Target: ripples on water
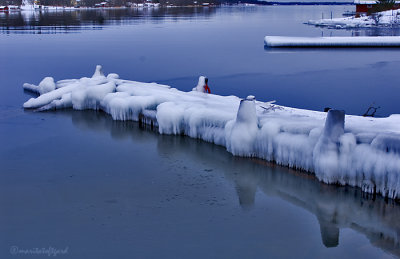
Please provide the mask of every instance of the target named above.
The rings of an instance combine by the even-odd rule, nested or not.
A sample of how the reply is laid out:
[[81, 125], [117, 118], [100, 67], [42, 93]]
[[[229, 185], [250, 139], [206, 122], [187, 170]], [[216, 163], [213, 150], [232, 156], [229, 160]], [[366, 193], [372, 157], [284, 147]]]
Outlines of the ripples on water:
[[[0, 12], [0, 27], [2, 33], [22, 33], [41, 34], [66, 33], [77, 32], [83, 30], [94, 30], [101, 29], [108, 26], [121, 26], [125, 25], [147, 23], [145, 22], [159, 23], [167, 21], [206, 19], [211, 16], [215, 15], [218, 9], [211, 7], [207, 8], [193, 7], [175, 7], [173, 8], [132, 8], [110, 9], [98, 9], [55, 11], [39, 11], [31, 12], [27, 11], [19, 12]], [[398, 26], [390, 28], [356, 28], [343, 30], [350, 32], [352, 36], [396, 36], [400, 35], [400, 29]], [[332, 32], [336, 30], [332, 28], [320, 28], [324, 33], [320, 36], [332, 36]], [[257, 12], [257, 7], [241, 7], [248, 12]]]
[[108, 26], [120, 26], [147, 23], [145, 22], [160, 23], [165, 21], [190, 20], [194, 20], [199, 16], [205, 19], [209, 16], [215, 14], [215, 8], [192, 8], [187, 7], [183, 8], [168, 8], [134, 9], [130, 8], [122, 9], [98, 9], [58, 11], [15, 12], [5, 13], [0, 13], [0, 25], [2, 33], [19, 33], [42, 34], [66, 33], [77, 32], [84, 30], [98, 30]]

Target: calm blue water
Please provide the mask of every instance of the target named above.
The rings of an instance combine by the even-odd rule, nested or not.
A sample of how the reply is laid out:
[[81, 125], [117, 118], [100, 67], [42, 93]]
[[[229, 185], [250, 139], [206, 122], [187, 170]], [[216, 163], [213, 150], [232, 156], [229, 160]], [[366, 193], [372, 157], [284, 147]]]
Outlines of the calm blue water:
[[[10, 30], [3, 30], [0, 40], [1, 53], [0, 74], [3, 83], [8, 85], [0, 100], [2, 104], [19, 106], [26, 98], [19, 89], [23, 82], [37, 83], [45, 76], [52, 76], [56, 79], [75, 78], [91, 75], [96, 64], [102, 64], [106, 72], [114, 72], [127, 79], [165, 83], [182, 90], [190, 90], [196, 83], [199, 75], [208, 75], [213, 92], [225, 95], [237, 95], [243, 97], [253, 93], [259, 100], [276, 100], [278, 104], [321, 111], [325, 106], [343, 109], [350, 114], [363, 114], [372, 103], [381, 107], [376, 114], [383, 116], [399, 112], [397, 101], [399, 95], [398, 70], [400, 59], [400, 49], [354, 49], [288, 50], [264, 49], [263, 40], [264, 35], [315, 36], [365, 35], [398, 33], [390, 30], [364, 30], [354, 31], [322, 29], [302, 24], [310, 19], [331, 16], [338, 16], [355, 6], [275, 6], [270, 7], [224, 8], [178, 8], [160, 9], [156, 11], [146, 10], [116, 11], [108, 13], [100, 10], [88, 12], [72, 12], [49, 14], [11, 13], [6, 21], [11, 24], [10, 19], [21, 26]], [[4, 25], [6, 14], [0, 19]], [[33, 30], [20, 30], [27, 27]]]
[[22, 110], [22, 105], [30, 96], [21, 89], [24, 82], [37, 83], [45, 76], [52, 76], [56, 79], [75, 78], [92, 75], [96, 64], [102, 64], [106, 73], [115, 72], [125, 79], [168, 84], [179, 89], [188, 90], [195, 86], [199, 75], [208, 75], [212, 92], [216, 94], [246, 96], [253, 93], [259, 100], [277, 100], [278, 104], [321, 111], [326, 106], [345, 109], [347, 113], [363, 114], [371, 103], [381, 107], [377, 112], [381, 117], [398, 112], [400, 52], [396, 49], [334, 49], [330, 50], [264, 49], [263, 40], [264, 35], [314, 36], [367, 35], [398, 35], [397, 31], [379, 30], [348, 31], [323, 29], [304, 25], [307, 20], [339, 15], [352, 6], [273, 6], [267, 7], [178, 8], [151, 10], [87, 11], [60, 13], [33, 13], [0, 14], [0, 128], [0, 258], [17, 258], [9, 252], [14, 245], [22, 249], [49, 247], [68, 250], [67, 258], [182, 258], [195, 257], [232, 258], [275, 257], [322, 258], [372, 258], [400, 256], [399, 227], [400, 205], [377, 197], [364, 196], [358, 189], [323, 185], [308, 175], [257, 160], [234, 158], [221, 147], [184, 137], [162, 136], [148, 130], [139, 129], [137, 123], [113, 121], [103, 113], [68, 111], [38, 113]]

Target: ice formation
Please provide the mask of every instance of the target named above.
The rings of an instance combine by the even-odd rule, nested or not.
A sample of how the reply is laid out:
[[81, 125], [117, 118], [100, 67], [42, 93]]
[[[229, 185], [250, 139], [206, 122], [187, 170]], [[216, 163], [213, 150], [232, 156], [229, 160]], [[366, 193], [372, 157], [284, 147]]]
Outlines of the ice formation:
[[400, 10], [389, 10], [386, 11], [375, 13], [368, 16], [364, 15], [359, 17], [354, 16], [342, 18], [325, 19], [313, 20], [308, 21], [308, 24], [317, 26], [321, 26], [333, 28], [338, 29], [361, 28], [376, 27], [381, 27], [398, 26], [400, 23]]
[[41, 94], [42, 94], [55, 90], [56, 86], [53, 78], [51, 77], [45, 77], [39, 84], [38, 86], [31, 84], [25, 83], [23, 86], [24, 89], [27, 90]]
[[274, 36], [266, 36], [264, 39], [264, 44], [269, 47], [400, 47], [400, 36], [386, 36], [372, 37], [368, 36], [352, 37], [296, 37]]
[[200, 76], [198, 82], [197, 86], [193, 88], [193, 91], [203, 92], [203, 93], [205, 92], [204, 88], [205, 82], [205, 76]]
[[375, 118], [346, 115], [341, 110], [331, 110], [327, 113], [298, 109], [276, 105], [271, 102], [256, 101], [254, 96], [249, 96], [243, 100], [234, 96], [222, 96], [195, 91], [183, 92], [169, 86], [152, 83], [145, 83], [120, 79], [117, 74], [104, 75], [101, 70], [101, 66], [97, 66], [94, 75], [90, 78], [73, 79], [57, 81], [53, 86], [54, 79], [46, 78], [37, 86], [30, 84], [24, 84], [25, 89], [37, 92], [39, 96], [24, 103], [24, 108], [42, 110], [71, 108], [80, 110], [87, 109], [101, 110], [109, 114], [116, 120], [132, 120], [157, 126], [160, 134], [182, 134], [224, 146], [234, 155], [261, 158], [286, 166], [314, 173], [318, 179], [326, 183], [357, 186], [370, 193], [379, 193], [386, 197], [400, 199], [400, 115], [394, 115], [384, 118]]

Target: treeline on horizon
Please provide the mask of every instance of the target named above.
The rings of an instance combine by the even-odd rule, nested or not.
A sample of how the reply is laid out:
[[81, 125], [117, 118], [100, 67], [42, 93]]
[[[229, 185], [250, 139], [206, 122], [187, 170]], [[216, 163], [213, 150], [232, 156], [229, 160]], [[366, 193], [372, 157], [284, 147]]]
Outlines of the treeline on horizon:
[[[177, 5], [196, 5], [193, 3], [200, 4], [204, 3], [215, 4], [221, 4], [220, 0], [208, 0], [210, 1], [204, 0], [153, 0], [149, 1], [145, 0], [107, 0], [109, 1], [103, 0], [83, 0], [79, 1], [71, 0], [41, 0], [35, 2], [40, 5], [53, 6], [76, 6], [89, 7], [93, 7], [97, 4], [104, 2], [107, 2], [109, 6], [121, 7], [122, 6], [129, 6], [133, 3], [144, 3], [148, 2], [155, 3], [159, 3], [162, 5], [166, 5], [170, 4]], [[22, 0], [0, 0], [0, 6], [5, 5], [21, 5]]]
[[[200, 5], [204, 3], [215, 4], [234, 4], [243, 3], [265, 5], [324, 5], [343, 4], [345, 5], [354, 3], [350, 2], [343, 2], [343, 0], [323, 2], [317, 0], [303, 1], [292, 1], [288, 2], [272, 1], [245, 0], [203, 0], [153, 0], [149, 1], [145, 0], [107, 0], [109, 1], [101, 0], [83, 0], [79, 1], [73, 0], [41, 0], [36, 3], [49, 6], [75, 6], [92, 7], [102, 2], [108, 2], [110, 6], [129, 6], [133, 3], [142, 3], [146, 2], [159, 3], [162, 5], [168, 5], [170, 4], [178, 6], [196, 5]], [[0, 0], [0, 5], [21, 5], [22, 0]]]

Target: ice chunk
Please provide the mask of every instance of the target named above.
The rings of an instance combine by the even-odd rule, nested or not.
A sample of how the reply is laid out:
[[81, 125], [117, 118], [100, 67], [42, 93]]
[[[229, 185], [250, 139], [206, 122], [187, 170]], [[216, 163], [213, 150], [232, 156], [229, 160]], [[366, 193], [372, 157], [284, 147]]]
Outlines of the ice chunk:
[[119, 79], [119, 75], [115, 73], [111, 73], [107, 75], [107, 79]]
[[26, 83], [24, 83], [23, 88], [26, 90], [42, 94], [52, 91], [56, 89], [56, 86], [53, 78], [51, 77], [45, 77], [39, 84], [38, 86], [32, 84]]
[[56, 89], [53, 91], [45, 93], [41, 95], [36, 98], [31, 98], [26, 102], [24, 103], [23, 107], [26, 108], [38, 108], [46, 105], [50, 103], [55, 100], [60, 99], [65, 94], [70, 93], [76, 88], [80, 85], [76, 84], [72, 84], [70, 85]]
[[380, 134], [374, 138], [371, 144], [371, 146], [379, 150], [381, 150], [385, 152], [393, 152], [397, 154], [400, 154], [400, 137], [386, 134]]

